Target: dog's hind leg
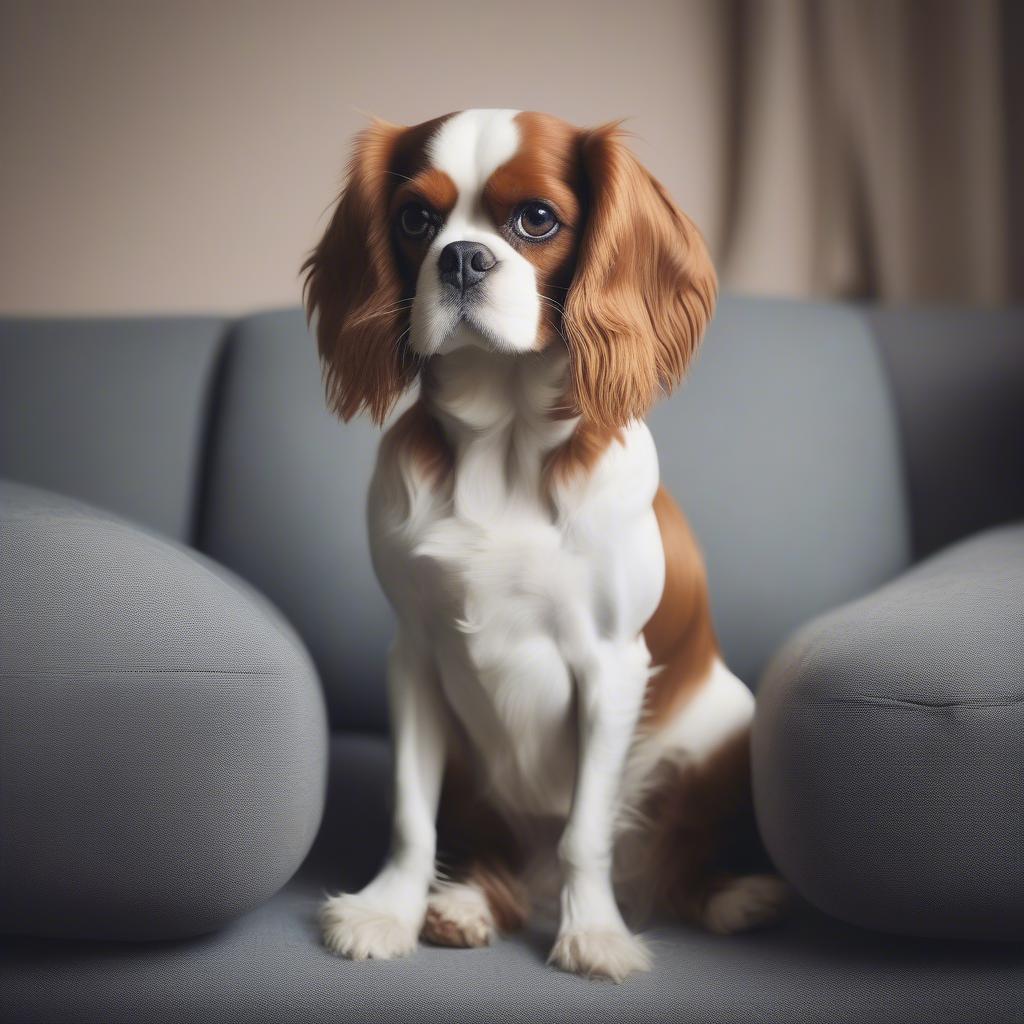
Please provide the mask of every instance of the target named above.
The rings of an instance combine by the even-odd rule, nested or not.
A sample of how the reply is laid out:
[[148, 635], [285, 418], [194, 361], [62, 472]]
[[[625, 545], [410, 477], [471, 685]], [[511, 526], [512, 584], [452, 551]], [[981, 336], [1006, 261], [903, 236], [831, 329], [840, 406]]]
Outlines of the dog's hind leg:
[[749, 730], [743, 729], [700, 763], [681, 766], [669, 762], [662, 766], [664, 774], [650, 796], [645, 812], [651, 824], [650, 855], [654, 858], [651, 875], [658, 890], [655, 900], [671, 907], [677, 917], [723, 935], [768, 925], [784, 915], [789, 897], [788, 887], [772, 870], [756, 829], [750, 790]]
[[525, 887], [518, 876], [523, 863], [521, 846], [513, 831], [491, 804], [482, 797], [470, 781], [469, 774], [458, 762], [450, 761], [447, 767], [439, 812], [439, 875], [432, 886], [422, 933], [424, 939], [440, 946], [473, 947], [488, 945], [496, 933], [518, 930], [525, 923], [529, 910]]
[[470, 866], [455, 880], [438, 880], [432, 888], [422, 934], [424, 939], [435, 944], [466, 948], [488, 945], [496, 933], [518, 930], [525, 923], [528, 907], [525, 891], [519, 879], [504, 865], [479, 862]]

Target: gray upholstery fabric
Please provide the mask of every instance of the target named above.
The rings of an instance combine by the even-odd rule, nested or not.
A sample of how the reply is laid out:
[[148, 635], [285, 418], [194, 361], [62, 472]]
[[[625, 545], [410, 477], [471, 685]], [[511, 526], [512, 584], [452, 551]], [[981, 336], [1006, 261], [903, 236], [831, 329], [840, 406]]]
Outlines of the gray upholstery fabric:
[[752, 686], [777, 645], [808, 617], [867, 592], [907, 566], [909, 544], [905, 500], [895, 421], [881, 364], [862, 318], [848, 307], [729, 297], [721, 302], [692, 375], [680, 393], [657, 407], [650, 421], [657, 443], [663, 478], [692, 523], [706, 556], [715, 622], [729, 665]]
[[[716, 623], [730, 665], [752, 684], [777, 643], [809, 616], [868, 591], [906, 565], [908, 542], [898, 444], [887, 388], [870, 333], [859, 316], [841, 307], [726, 297], [713, 323], [694, 374], [682, 392], [657, 408], [651, 422], [659, 448], [663, 477], [690, 517], [707, 556]], [[379, 433], [362, 419], [343, 426], [326, 413], [315, 348], [299, 310], [257, 316], [242, 322], [232, 334], [211, 459], [208, 498], [199, 539], [200, 547], [253, 582], [298, 624], [322, 673], [334, 722], [346, 728], [387, 728], [382, 670], [392, 627], [390, 614], [371, 570], [366, 536], [365, 501]]]
[[391, 615], [371, 568], [367, 539], [365, 505], [379, 432], [363, 419], [344, 426], [327, 413], [315, 345], [298, 309], [248, 318], [232, 331], [209, 466], [209, 488], [198, 542], [202, 549], [255, 584], [299, 627], [323, 679], [333, 720], [349, 728], [386, 729], [386, 703], [382, 674], [392, 629]]
[[783, 873], [817, 906], [856, 924], [918, 935], [1024, 939], [1024, 524], [986, 532], [932, 558], [870, 596], [825, 615], [802, 628], [773, 661], [760, 689], [753, 747], [756, 804], [765, 842]]
[[0, 931], [42, 935], [131, 938], [175, 937], [208, 931], [265, 900], [287, 881], [306, 855], [320, 823], [326, 772], [326, 717], [317, 678], [302, 644], [276, 612], [249, 587], [201, 556], [77, 502], [21, 485], [3, 483], [0, 494]]
[[868, 315], [887, 365], [902, 427], [907, 482], [911, 501], [915, 555], [919, 558], [984, 528], [1024, 516], [1024, 310], [979, 310], [894, 308], [869, 310]]
[[372, 737], [334, 736], [332, 782], [324, 831], [303, 871], [274, 899], [213, 935], [198, 940], [137, 945], [28, 941], [0, 943], [0, 1019], [26, 1024], [94, 1021], [175, 1024], [182, 1022], [408, 1022], [439, 1021], [551, 1022], [768, 1021], [778, 1024], [905, 1024], [1017, 1023], [1024, 994], [1024, 955], [1020, 946], [903, 939], [854, 929], [804, 907], [779, 928], [728, 939], [681, 927], [660, 927], [652, 933], [655, 970], [618, 986], [566, 976], [544, 965], [551, 937], [539, 929], [474, 952], [423, 947], [408, 961], [355, 963], [334, 958], [319, 944], [315, 916], [323, 891], [358, 885], [371, 875], [384, 849], [387, 831], [388, 756], [384, 743]]
[[172, 318], [72, 320], [0, 319], [0, 475], [88, 500], [181, 540], [192, 539], [209, 400], [224, 323], [213, 318]]
[[[478, 952], [423, 949], [408, 962], [353, 964], [331, 957], [318, 943], [314, 916], [323, 891], [369, 880], [383, 853], [387, 830], [387, 749], [377, 737], [335, 737], [328, 817], [299, 875], [265, 904], [308, 847], [318, 808], [313, 769], [322, 756], [323, 722], [309, 664], [279, 616], [230, 573], [104, 516], [37, 493], [4, 571], [0, 625], [0, 925], [68, 934], [171, 935], [211, 928], [254, 906], [214, 935], [139, 944], [16, 937], [0, 940], [0, 1021], [558, 1020], [1019, 1021], [1024, 989], [1022, 946], [912, 939], [856, 930], [805, 906], [782, 928], [727, 940], [676, 927], [656, 930], [656, 971], [617, 987], [562, 976], [543, 965], [551, 937], [534, 932]], [[665, 479], [693, 522], [708, 559], [716, 621], [730, 664], [751, 683], [781, 639], [807, 618], [868, 592], [906, 566], [909, 541], [893, 394], [900, 408], [919, 549], [1014, 512], [1019, 476], [1009, 479], [1019, 428], [999, 382], [1018, 366], [1002, 341], [971, 348], [969, 402], [953, 387], [963, 350], [951, 333], [933, 367], [922, 367], [915, 323], [840, 307], [725, 297], [690, 383], [652, 416]], [[225, 346], [218, 320], [8, 322], [0, 325], [0, 471], [78, 495], [198, 544], [267, 593], [298, 627], [324, 677], [334, 720], [351, 729], [386, 728], [382, 672], [391, 619], [369, 568], [363, 508], [378, 435], [365, 421], [343, 426], [326, 414], [313, 342], [297, 309], [239, 320]], [[837, 910], [904, 908], [940, 932], [944, 892], [922, 913], [919, 888], [906, 896], [871, 851], [903, 851], [926, 835], [921, 820], [960, 814], [927, 878], [953, 870], [959, 906], [982, 893], [950, 851], [970, 841], [990, 860], [995, 846], [978, 845], [977, 817], [1013, 836], [1022, 802], [1008, 738], [1020, 737], [1019, 704], [973, 704], [951, 689], [951, 704], [933, 706], [935, 680], [963, 680], [983, 657], [956, 618], [958, 587], [951, 569], [933, 626], [923, 591], [906, 590], [932, 657], [892, 659], [879, 640], [876, 679], [917, 680], [886, 703], [851, 671], [848, 692], [880, 698], [846, 705], [840, 726], [832, 709], [788, 701], [789, 690], [769, 675], [758, 732], [803, 742], [775, 748], [771, 781], [771, 818], [801, 833], [772, 840], [828, 897], [853, 878]], [[989, 879], [1020, 878], [1020, 831]], [[986, 339], [1017, 329], [987, 313], [968, 329]], [[992, 383], [994, 435], [975, 422], [989, 413], [979, 396]], [[1008, 608], [992, 561], [992, 608]], [[868, 322], [878, 334], [894, 386], [887, 384]], [[955, 455], [956, 472], [941, 476], [943, 450]], [[860, 641], [850, 664], [871, 667]], [[993, 904], [993, 922], [1007, 922], [1007, 908]], [[952, 660], [949, 637], [965, 642]], [[949, 785], [949, 764], [965, 769]]]

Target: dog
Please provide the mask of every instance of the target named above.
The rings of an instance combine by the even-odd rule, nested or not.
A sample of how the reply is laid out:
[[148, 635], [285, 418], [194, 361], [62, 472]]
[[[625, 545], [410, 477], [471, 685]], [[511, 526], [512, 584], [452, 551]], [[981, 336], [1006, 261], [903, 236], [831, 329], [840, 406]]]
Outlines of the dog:
[[407, 128], [374, 121], [358, 138], [346, 185], [322, 239], [304, 266], [307, 313], [314, 319], [329, 405], [345, 421], [363, 410], [381, 425], [415, 382], [419, 394], [382, 437], [367, 507], [373, 566], [398, 620], [387, 669], [394, 757], [392, 850], [377, 877], [360, 892], [330, 897], [320, 915], [325, 945], [345, 958], [394, 958], [413, 952], [419, 940], [471, 948], [524, 924], [543, 849], [558, 867], [557, 932], [549, 961], [566, 971], [618, 981], [651, 965], [650, 952], [622, 916], [658, 909], [724, 934], [762, 925], [779, 915], [787, 895], [778, 877], [758, 871], [749, 780], [749, 733], [754, 697], [719, 657], [701, 554], [679, 508], [660, 484], [656, 448], [643, 419], [656, 399], [682, 381], [714, 309], [717, 278], [700, 232], [629, 150], [617, 124], [582, 131], [550, 115], [504, 110], [468, 110]]

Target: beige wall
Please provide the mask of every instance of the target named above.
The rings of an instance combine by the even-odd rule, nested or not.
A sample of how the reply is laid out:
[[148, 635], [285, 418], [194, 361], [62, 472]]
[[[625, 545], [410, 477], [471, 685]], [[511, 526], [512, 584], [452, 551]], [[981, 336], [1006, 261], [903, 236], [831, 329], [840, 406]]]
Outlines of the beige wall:
[[714, 246], [721, 224], [722, 145], [708, 145], [726, 119], [708, 98], [725, 96], [715, 55], [723, 41], [713, 2], [670, 0], [506, 0], [500, 3], [441, 0], [431, 3], [82, 3], [0, 2], [0, 313], [152, 312], [156, 310], [237, 311], [299, 302], [298, 266], [325, 223], [325, 211], [336, 194], [349, 140], [369, 113], [406, 124], [470, 105], [549, 110], [582, 125], [625, 116], [638, 137], [635, 148], [703, 228]]

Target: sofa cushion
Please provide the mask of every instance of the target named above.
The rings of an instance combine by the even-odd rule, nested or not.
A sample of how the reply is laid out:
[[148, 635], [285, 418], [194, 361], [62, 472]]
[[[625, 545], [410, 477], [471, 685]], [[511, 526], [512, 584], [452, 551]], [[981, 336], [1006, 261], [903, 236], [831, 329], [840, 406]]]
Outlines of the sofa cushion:
[[192, 541], [210, 402], [225, 323], [220, 319], [195, 317], [149, 317], [109, 319], [0, 319], [0, 476], [69, 494], [119, 513], [180, 540]]
[[753, 744], [755, 793], [759, 820], [769, 849], [781, 870], [806, 898], [827, 911], [857, 924], [916, 935], [1024, 939], [1024, 524], [988, 531], [941, 553], [871, 595], [828, 614], [801, 628], [771, 664], [760, 689]]
[[0, 483], [0, 931], [34, 935], [134, 939], [169, 938], [209, 931], [268, 898], [288, 880], [310, 847], [320, 822], [326, 773], [326, 717], [317, 678], [303, 646], [281, 617], [245, 583], [195, 553], [77, 502], [21, 485]]

